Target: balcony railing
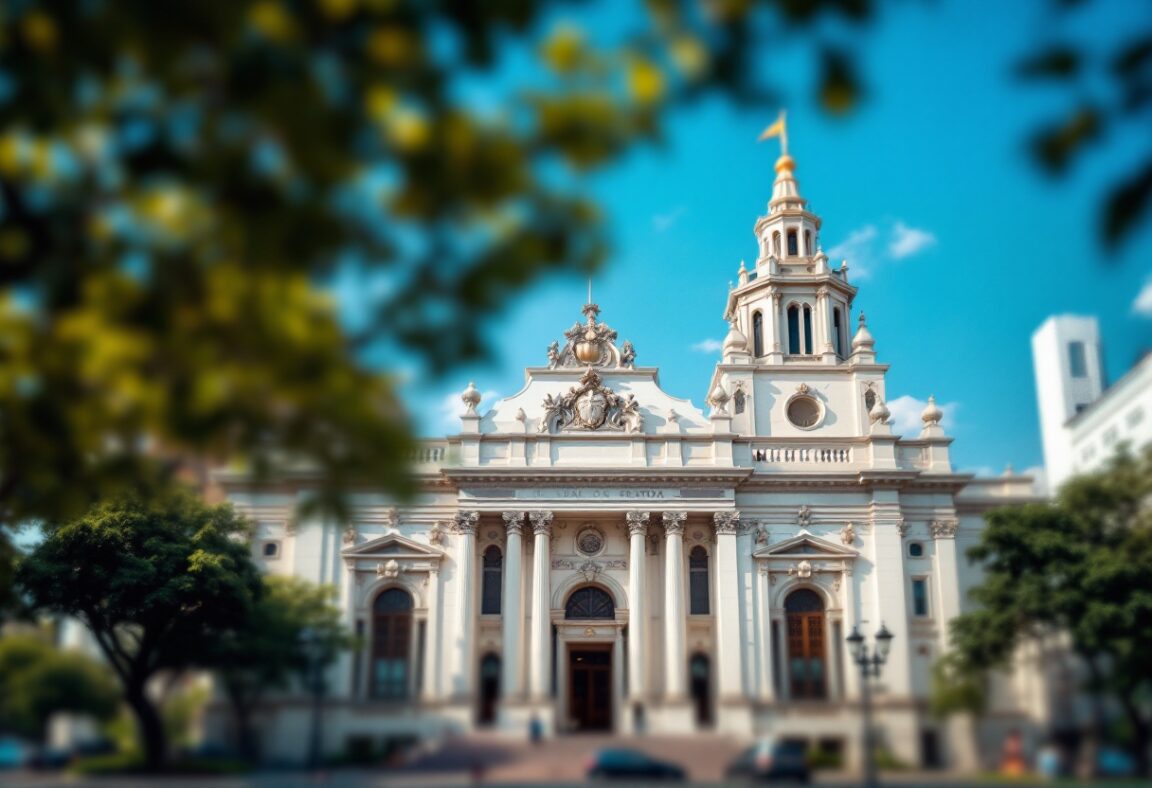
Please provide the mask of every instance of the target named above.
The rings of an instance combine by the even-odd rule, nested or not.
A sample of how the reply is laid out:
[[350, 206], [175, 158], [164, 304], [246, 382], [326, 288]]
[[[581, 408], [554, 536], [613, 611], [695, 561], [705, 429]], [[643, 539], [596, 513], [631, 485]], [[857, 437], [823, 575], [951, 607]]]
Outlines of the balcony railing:
[[813, 447], [786, 446], [752, 446], [752, 460], [757, 463], [780, 464], [850, 464], [852, 460], [852, 448], [845, 446]]

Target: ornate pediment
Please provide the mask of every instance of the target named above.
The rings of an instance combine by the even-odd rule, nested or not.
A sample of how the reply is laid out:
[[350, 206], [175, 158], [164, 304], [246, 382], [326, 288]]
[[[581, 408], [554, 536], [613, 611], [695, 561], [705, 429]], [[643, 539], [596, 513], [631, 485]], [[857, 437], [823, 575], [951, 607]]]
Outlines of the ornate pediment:
[[555, 398], [549, 393], [543, 403], [544, 415], [538, 428], [541, 433], [561, 431], [591, 431], [600, 430], [639, 433], [642, 429], [642, 416], [639, 410], [639, 405], [632, 393], [623, 398], [604, 385], [595, 370], [589, 368], [577, 386], [573, 386], [568, 393]]
[[798, 535], [774, 544], [760, 548], [753, 554], [754, 558], [763, 559], [786, 560], [839, 559], [853, 559], [859, 556], [859, 552], [851, 548], [826, 540], [803, 529]]
[[362, 544], [344, 549], [341, 554], [346, 559], [394, 558], [399, 557], [418, 559], [431, 559], [438, 562], [444, 555], [443, 550], [423, 544], [395, 533], [390, 533]]

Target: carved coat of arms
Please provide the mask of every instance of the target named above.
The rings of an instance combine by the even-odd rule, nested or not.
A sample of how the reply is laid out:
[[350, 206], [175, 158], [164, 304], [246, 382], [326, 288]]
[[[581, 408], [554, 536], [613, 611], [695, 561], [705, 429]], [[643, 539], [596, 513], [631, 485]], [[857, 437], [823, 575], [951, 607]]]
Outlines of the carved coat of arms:
[[600, 376], [590, 368], [582, 377], [578, 386], [572, 387], [568, 393], [557, 398], [550, 394], [546, 396], [543, 404], [544, 414], [539, 427], [539, 432], [544, 433], [553, 430], [598, 430], [602, 429], [638, 433], [642, 428], [642, 415], [639, 410], [639, 405], [632, 394], [622, 397], [603, 385]]

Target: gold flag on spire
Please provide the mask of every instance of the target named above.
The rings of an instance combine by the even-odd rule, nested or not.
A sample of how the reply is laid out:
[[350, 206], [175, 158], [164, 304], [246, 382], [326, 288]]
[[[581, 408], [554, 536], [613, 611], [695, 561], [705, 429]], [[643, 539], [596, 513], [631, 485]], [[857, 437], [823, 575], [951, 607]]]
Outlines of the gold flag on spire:
[[763, 131], [758, 138], [758, 143], [774, 137], [781, 137], [782, 155], [788, 155], [786, 119], [786, 112], [781, 109], [778, 119], [766, 128]]

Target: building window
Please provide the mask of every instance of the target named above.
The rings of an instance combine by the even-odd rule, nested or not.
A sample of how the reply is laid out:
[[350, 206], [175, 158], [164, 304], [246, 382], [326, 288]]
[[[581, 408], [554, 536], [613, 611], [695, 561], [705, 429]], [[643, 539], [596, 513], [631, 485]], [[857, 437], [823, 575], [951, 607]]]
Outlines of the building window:
[[710, 661], [707, 655], [700, 653], [692, 655], [689, 664], [689, 673], [691, 684], [691, 694], [695, 708], [695, 720], [698, 727], [706, 727], [712, 725], [711, 702], [711, 686]]
[[274, 559], [279, 557], [280, 551], [279, 543], [275, 541], [268, 541], [263, 544], [262, 549], [263, 557], [267, 559]]
[[781, 255], [781, 237], [779, 231], [775, 231], [772, 235], [772, 243], [773, 253], [778, 259]]
[[697, 615], [706, 615], [710, 613], [709, 573], [708, 554], [704, 547], [698, 545], [692, 548], [689, 555], [690, 614]]
[[601, 588], [593, 586], [588, 586], [577, 589], [569, 596], [565, 609], [565, 619], [615, 619], [614, 604], [611, 596]]
[[788, 345], [790, 354], [800, 354], [800, 340], [799, 307], [794, 304], [789, 306], [787, 311], [788, 331]]
[[795, 229], [787, 230], [787, 245], [788, 255], [791, 257], [799, 256], [797, 232]]
[[1126, 416], [1126, 423], [1129, 428], [1135, 427], [1137, 425], [1143, 420], [1144, 415], [1144, 411], [1142, 407], [1136, 407], [1129, 412]]
[[1111, 427], [1104, 431], [1102, 438], [1102, 442], [1104, 446], [1110, 446], [1114, 444], [1118, 437], [1118, 431], [1116, 427]]
[[480, 684], [478, 718], [478, 723], [483, 726], [491, 726], [496, 722], [497, 704], [500, 696], [501, 660], [500, 656], [490, 652], [482, 658], [479, 666]]
[[379, 594], [373, 605], [371, 657], [371, 694], [374, 698], [390, 700], [402, 700], [407, 698], [409, 689], [409, 665], [413, 615], [413, 599], [406, 591], [396, 588], [390, 588]]
[[804, 341], [805, 353], [810, 355], [813, 353], [812, 330], [812, 311], [809, 305], [805, 305], [803, 309], [804, 329]]
[[1070, 375], [1074, 378], [1083, 378], [1087, 377], [1085, 348], [1083, 342], [1077, 341], [1073, 341], [1068, 344]]
[[837, 307], [833, 307], [833, 340], [835, 352], [838, 356], [843, 357], [844, 353], [844, 344], [842, 336], [842, 315], [841, 310]]
[[800, 589], [789, 595], [785, 601], [787, 640], [788, 676], [790, 695], [793, 700], [814, 699], [826, 698], [826, 671], [824, 605], [820, 595], [809, 589]]
[[924, 556], [924, 545], [920, 542], [911, 542], [908, 546], [908, 554], [910, 557], [917, 558]]
[[753, 343], [754, 357], [760, 357], [764, 355], [763, 336], [763, 320], [761, 312], [757, 311], [753, 313], [752, 322]]
[[917, 617], [927, 617], [929, 612], [927, 578], [914, 578], [912, 581], [912, 601], [913, 615]]
[[482, 593], [481, 614], [499, 614], [501, 610], [502, 580], [502, 554], [499, 547], [492, 545], [487, 548], [483, 555]]

